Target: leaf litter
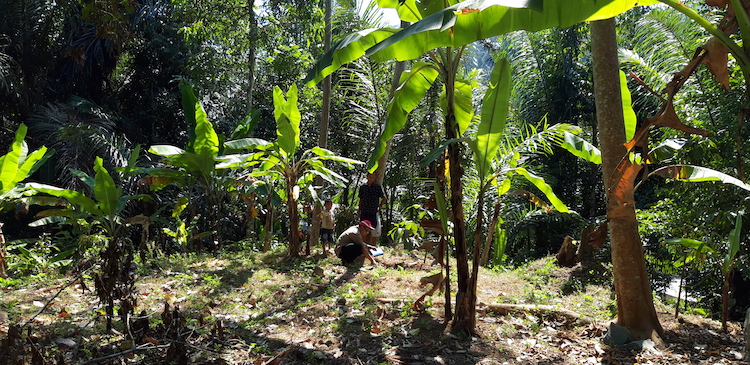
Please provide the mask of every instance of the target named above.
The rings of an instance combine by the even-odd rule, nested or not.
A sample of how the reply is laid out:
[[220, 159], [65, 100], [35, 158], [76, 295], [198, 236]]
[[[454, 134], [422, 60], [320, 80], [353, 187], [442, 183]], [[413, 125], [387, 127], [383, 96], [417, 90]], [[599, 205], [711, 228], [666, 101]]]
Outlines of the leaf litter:
[[[741, 325], [731, 321], [728, 333], [721, 332], [718, 321], [686, 314], [675, 320], [670, 309], [657, 301], [657, 309], [665, 332], [665, 348], [639, 351], [607, 346], [601, 341], [611, 320], [612, 292], [606, 285], [587, 285], [567, 294], [562, 288], [581, 268], [557, 268], [546, 257], [518, 270], [483, 271], [479, 283], [477, 336], [445, 333], [444, 298], [441, 293], [427, 296], [418, 308], [410, 305], [425, 292], [419, 280], [439, 270], [408, 253], [393, 251], [381, 258], [382, 268], [341, 267], [334, 259], [319, 255], [294, 262], [244, 259], [230, 256], [195, 261], [188, 275], [159, 270], [138, 280], [139, 303], [127, 329], [118, 319], [112, 332], [106, 332], [103, 307], [91, 292], [82, 292], [78, 285], [63, 290], [22, 332], [16, 327], [29, 320], [61, 285], [31, 285], [23, 290], [2, 289], [3, 305], [0, 310], [0, 338], [6, 350], [14, 339], [23, 346], [15, 352], [17, 364], [44, 364], [55, 360], [59, 364], [141, 364], [164, 363], [191, 364], [624, 364], [728, 364], [740, 361], [744, 344]], [[526, 304], [573, 309], [595, 320], [589, 323], [551, 312], [512, 312], [501, 316], [486, 308], [495, 303]], [[20, 339], [31, 341], [35, 346], [24, 345]], [[229, 279], [217, 283], [213, 278]]]

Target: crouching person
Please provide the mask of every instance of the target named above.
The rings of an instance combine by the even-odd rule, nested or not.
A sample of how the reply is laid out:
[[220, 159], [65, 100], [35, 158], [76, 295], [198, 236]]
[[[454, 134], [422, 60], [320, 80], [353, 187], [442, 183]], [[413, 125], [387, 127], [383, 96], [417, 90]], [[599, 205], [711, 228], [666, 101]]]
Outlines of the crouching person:
[[344, 264], [352, 263], [356, 261], [362, 262], [366, 259], [370, 261], [374, 267], [377, 263], [368, 249], [376, 247], [367, 244], [370, 238], [371, 231], [374, 229], [371, 223], [367, 220], [363, 220], [358, 225], [352, 226], [347, 229], [339, 236], [335, 250], [336, 255], [341, 259]]

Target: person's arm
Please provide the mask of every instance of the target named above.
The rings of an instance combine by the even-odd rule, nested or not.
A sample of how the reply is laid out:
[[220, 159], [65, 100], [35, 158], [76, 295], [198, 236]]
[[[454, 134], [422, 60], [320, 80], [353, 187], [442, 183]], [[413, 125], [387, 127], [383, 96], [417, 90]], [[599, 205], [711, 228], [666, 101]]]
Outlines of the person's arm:
[[366, 259], [370, 261], [373, 266], [377, 266], [378, 264], [370, 252], [367, 244], [363, 244], [362, 247], [362, 253], [365, 257]]

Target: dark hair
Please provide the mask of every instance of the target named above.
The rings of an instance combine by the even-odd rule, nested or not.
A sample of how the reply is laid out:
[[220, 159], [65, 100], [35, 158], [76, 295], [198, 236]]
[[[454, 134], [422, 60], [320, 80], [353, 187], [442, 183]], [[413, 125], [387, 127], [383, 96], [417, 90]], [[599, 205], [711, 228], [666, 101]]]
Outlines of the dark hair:
[[324, 201], [324, 204], [326, 204], [330, 202], [331, 203], [333, 203], [333, 201], [329, 199], [328, 199]]

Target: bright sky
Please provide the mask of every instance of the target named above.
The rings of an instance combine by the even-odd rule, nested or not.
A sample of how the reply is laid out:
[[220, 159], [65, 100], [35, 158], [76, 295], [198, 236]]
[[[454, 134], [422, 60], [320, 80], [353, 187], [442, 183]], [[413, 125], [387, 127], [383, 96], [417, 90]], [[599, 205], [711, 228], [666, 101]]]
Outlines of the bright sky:
[[[383, 13], [383, 19], [392, 27], [400, 27], [400, 20], [395, 9], [387, 8], [389, 9], [382, 9]], [[367, 4], [375, 0], [357, 0], [360, 5], [359, 8], [362, 12], [367, 8]]]

